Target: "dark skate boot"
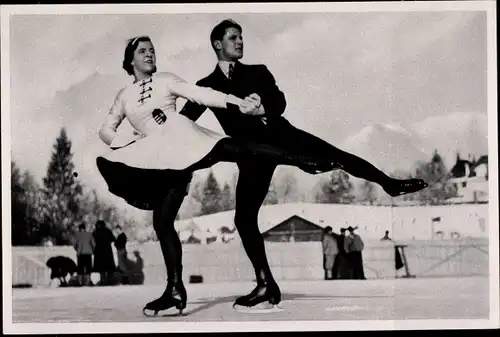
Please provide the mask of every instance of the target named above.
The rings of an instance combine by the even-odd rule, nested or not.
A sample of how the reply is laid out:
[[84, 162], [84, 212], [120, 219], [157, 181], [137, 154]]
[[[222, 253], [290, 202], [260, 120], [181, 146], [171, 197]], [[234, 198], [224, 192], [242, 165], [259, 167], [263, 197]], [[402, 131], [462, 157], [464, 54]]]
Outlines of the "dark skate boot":
[[[156, 317], [160, 311], [165, 311], [171, 308], [175, 308], [179, 310], [178, 316], [183, 316], [183, 311], [186, 307], [187, 299], [187, 293], [182, 281], [178, 282], [174, 286], [174, 282], [168, 281], [166, 289], [162, 296], [157, 299], [147, 303], [143, 310], [143, 314], [148, 317]], [[169, 316], [173, 314], [167, 314], [163, 316]]]
[[234, 309], [240, 312], [249, 313], [262, 313], [279, 312], [283, 310], [282, 308], [278, 306], [281, 300], [281, 292], [276, 282], [261, 283], [263, 282], [257, 284], [257, 285], [250, 294], [238, 298], [233, 305]]
[[386, 193], [393, 197], [401, 196], [405, 194], [414, 193], [419, 191], [427, 187], [429, 185], [420, 179], [405, 179], [403, 180], [393, 179], [390, 183], [383, 187]]

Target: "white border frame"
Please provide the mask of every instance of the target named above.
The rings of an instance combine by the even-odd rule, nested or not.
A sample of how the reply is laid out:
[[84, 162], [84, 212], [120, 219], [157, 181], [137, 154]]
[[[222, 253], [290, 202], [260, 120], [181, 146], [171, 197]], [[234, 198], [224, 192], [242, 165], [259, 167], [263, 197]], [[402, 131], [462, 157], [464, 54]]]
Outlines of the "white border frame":
[[[3, 310], [4, 333], [94, 333], [117, 332], [132, 333], [161, 332], [229, 332], [256, 331], [321, 331], [393, 329], [403, 330], [414, 329], [473, 329], [498, 328], [500, 316], [499, 305], [499, 231], [498, 202], [498, 149], [497, 98], [496, 1], [464, 1], [430, 2], [406, 1], [408, 2], [319, 3], [270, 3], [186, 4], [132, 4], [50, 5], [31, 5], [27, 6], [11, 5], [1, 5], [1, 81], [2, 187], [3, 276]], [[490, 303], [490, 320], [430, 320], [364, 321], [337, 321], [327, 322], [323, 321], [239, 322], [203, 322], [105, 323], [70, 323], [12, 324], [12, 279], [8, 276], [12, 273], [10, 221], [10, 115], [10, 111], [9, 16], [15, 14], [147, 14], [170, 13], [230, 13], [245, 12], [250, 13], [307, 12], [430, 11], [487, 11], [488, 116], [490, 181], [489, 255], [490, 277], [489, 289]]]

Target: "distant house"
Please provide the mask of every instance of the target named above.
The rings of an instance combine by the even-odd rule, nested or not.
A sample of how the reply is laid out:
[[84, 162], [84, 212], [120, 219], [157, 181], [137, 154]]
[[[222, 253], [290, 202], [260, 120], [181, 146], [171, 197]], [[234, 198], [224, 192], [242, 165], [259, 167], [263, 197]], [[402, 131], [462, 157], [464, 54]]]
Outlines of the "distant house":
[[459, 197], [455, 201], [469, 202], [482, 201], [488, 201], [488, 180], [489, 176], [488, 167], [488, 156], [486, 155], [481, 156], [478, 160], [472, 159], [466, 160], [462, 159], [457, 154], [457, 160], [450, 172], [450, 182], [452, 182], [457, 189]]
[[273, 227], [263, 233], [264, 240], [275, 242], [292, 242], [315, 241], [320, 241], [322, 234], [324, 228], [316, 224], [297, 215], [292, 216]]

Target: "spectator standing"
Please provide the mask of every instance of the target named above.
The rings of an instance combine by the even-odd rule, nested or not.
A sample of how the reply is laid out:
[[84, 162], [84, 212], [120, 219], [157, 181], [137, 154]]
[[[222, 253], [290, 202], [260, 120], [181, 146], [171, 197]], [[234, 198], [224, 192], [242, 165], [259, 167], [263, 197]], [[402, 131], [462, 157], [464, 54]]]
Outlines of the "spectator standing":
[[82, 223], [79, 226], [78, 230], [75, 234], [74, 239], [74, 248], [76, 252], [77, 258], [77, 266], [78, 284], [83, 286], [87, 286], [92, 285], [91, 279], [90, 275], [92, 270], [92, 256], [95, 246], [95, 241], [92, 233], [86, 230], [86, 225]]
[[115, 238], [111, 230], [106, 225], [104, 221], [100, 220], [96, 222], [96, 227], [93, 233], [92, 233], [95, 241], [94, 256], [94, 270], [100, 274], [100, 285], [107, 285], [111, 284], [111, 276], [113, 276], [116, 268], [112, 247]]
[[120, 225], [116, 225], [115, 228], [116, 241], [114, 243], [117, 252], [118, 268], [121, 275], [121, 279], [122, 279], [121, 283], [128, 284], [127, 277], [129, 270], [127, 253], [126, 246], [127, 241], [127, 237]]
[[389, 236], [389, 232], [390, 231], [386, 230], [384, 236], [379, 240], [382, 241], [393, 241]]
[[334, 266], [334, 276], [338, 279], [349, 279], [349, 272], [350, 268], [348, 259], [347, 258], [347, 252], [345, 249], [346, 229], [341, 227], [340, 231], [340, 235], [332, 233], [333, 237], [337, 240], [338, 250], [339, 250]]
[[325, 273], [324, 278], [326, 280], [330, 280], [334, 279], [334, 275], [333, 271], [336, 257], [338, 253], [338, 247], [337, 242], [332, 235], [332, 227], [328, 226], [324, 230], [322, 239], [323, 257], [323, 265]]
[[354, 228], [350, 226], [346, 229], [349, 231], [349, 235], [346, 238], [344, 243], [347, 254], [347, 258], [349, 266], [350, 274], [350, 279], [365, 279], [362, 255], [362, 252], [364, 248], [364, 244], [361, 238], [355, 231], [358, 227]]

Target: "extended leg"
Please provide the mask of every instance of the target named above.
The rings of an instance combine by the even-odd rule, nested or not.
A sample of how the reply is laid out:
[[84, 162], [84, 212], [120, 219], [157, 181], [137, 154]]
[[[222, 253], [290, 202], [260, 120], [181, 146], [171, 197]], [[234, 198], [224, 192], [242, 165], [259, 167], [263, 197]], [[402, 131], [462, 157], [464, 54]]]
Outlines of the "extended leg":
[[238, 142], [230, 138], [226, 138], [218, 142], [211, 152], [202, 159], [196, 163], [187, 168], [185, 172], [192, 172], [210, 167], [219, 162], [229, 162], [236, 163], [252, 161], [264, 162], [271, 166], [284, 165], [296, 166], [310, 173], [318, 173], [331, 170], [335, 168], [336, 163], [332, 163], [330, 159], [319, 157], [314, 157], [303, 153], [290, 151], [286, 149], [266, 144], [251, 142]]
[[182, 248], [180, 240], [174, 226], [174, 222], [186, 194], [186, 189], [178, 188], [180, 189], [171, 189], [163, 201], [153, 212], [153, 223], [161, 248], [167, 272], [167, 284], [166, 289], [160, 298], [148, 303], [144, 309], [144, 314], [148, 310], [153, 311], [154, 315], [157, 315], [159, 311], [166, 310], [173, 307], [179, 308], [181, 315], [183, 309], [186, 307], [187, 295], [182, 279]]
[[418, 191], [428, 186], [425, 182], [419, 179], [409, 179], [401, 180], [392, 178], [388, 176], [383, 172], [367, 161], [350, 153], [341, 150], [321, 139], [302, 130], [296, 128], [292, 126], [288, 126], [276, 131], [276, 137], [272, 139], [272, 144], [278, 148], [283, 148], [293, 153], [306, 155], [309, 158], [317, 158], [317, 163], [330, 163], [331, 167], [324, 170], [324, 172], [328, 172], [337, 165], [340, 165], [342, 169], [353, 176], [374, 182], [378, 184], [391, 196], [397, 196]]

